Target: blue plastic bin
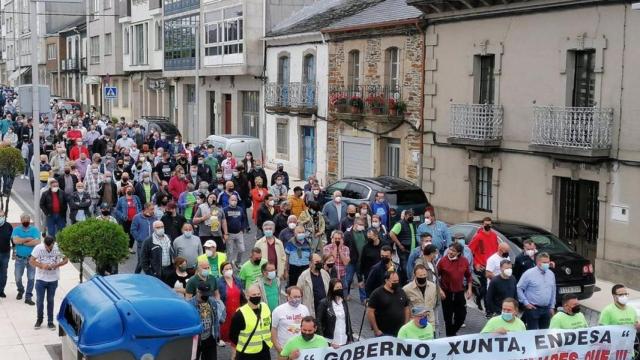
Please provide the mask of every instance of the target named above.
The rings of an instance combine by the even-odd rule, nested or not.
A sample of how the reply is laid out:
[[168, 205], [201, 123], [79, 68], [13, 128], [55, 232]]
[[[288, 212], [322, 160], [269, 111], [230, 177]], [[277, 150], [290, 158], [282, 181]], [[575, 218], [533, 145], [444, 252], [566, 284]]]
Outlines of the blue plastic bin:
[[64, 360], [92, 359], [97, 360], [191, 360], [195, 338], [201, 331], [200, 317], [196, 309], [158, 279], [147, 275], [122, 274], [103, 277], [97, 276], [71, 290], [62, 302], [58, 315], [59, 329]]

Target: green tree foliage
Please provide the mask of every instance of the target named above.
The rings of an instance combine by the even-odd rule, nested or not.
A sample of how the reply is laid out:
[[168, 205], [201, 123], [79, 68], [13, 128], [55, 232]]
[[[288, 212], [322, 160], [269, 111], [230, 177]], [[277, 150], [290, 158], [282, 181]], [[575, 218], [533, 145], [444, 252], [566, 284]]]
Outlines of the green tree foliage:
[[25, 168], [25, 164], [21, 154], [21, 151], [16, 148], [9, 145], [0, 145], [0, 175], [7, 175], [13, 177], [24, 172]]
[[62, 252], [73, 262], [78, 262], [81, 264], [80, 277], [82, 282], [82, 264], [85, 258], [92, 258], [98, 267], [103, 265], [119, 263], [128, 257], [128, 236], [120, 225], [106, 221], [94, 219], [89, 219], [66, 227], [55, 236]]

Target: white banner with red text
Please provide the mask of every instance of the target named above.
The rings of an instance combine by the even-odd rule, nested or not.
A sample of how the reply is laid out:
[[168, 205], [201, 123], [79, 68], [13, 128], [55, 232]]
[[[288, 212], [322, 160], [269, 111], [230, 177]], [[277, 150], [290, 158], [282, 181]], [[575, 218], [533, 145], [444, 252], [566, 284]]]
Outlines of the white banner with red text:
[[401, 340], [388, 336], [364, 340], [335, 349], [330, 347], [319, 349], [301, 350], [300, 360], [356, 360], [380, 358], [386, 360], [442, 360], [446, 359], [465, 360], [630, 360], [633, 355], [633, 348], [636, 331], [632, 326], [600, 326], [589, 328], [570, 330], [538, 330], [508, 333], [507, 335], [489, 334], [476, 334], [422, 341]]

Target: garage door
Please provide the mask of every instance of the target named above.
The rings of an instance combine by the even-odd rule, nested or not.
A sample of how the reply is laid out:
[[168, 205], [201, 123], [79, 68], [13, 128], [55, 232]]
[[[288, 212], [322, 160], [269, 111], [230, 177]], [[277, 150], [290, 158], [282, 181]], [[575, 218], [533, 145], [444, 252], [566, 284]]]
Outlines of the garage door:
[[342, 143], [342, 177], [347, 177], [351, 176], [358, 177], [369, 177], [373, 176], [372, 159], [372, 148], [370, 139], [362, 138], [350, 138], [344, 137]]

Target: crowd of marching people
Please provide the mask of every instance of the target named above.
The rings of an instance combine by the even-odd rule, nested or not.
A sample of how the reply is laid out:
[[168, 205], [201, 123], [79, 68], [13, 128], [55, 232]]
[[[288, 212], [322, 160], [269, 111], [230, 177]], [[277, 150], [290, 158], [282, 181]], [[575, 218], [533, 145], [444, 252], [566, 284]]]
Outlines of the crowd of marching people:
[[[273, 347], [281, 358], [297, 359], [303, 349], [345, 345], [360, 339], [352, 327], [351, 304], [359, 300], [366, 308], [366, 317], [375, 335], [427, 341], [438, 336], [455, 336], [466, 321], [467, 301], [473, 297], [474, 276], [479, 282], [475, 296], [478, 308], [485, 311], [488, 321], [482, 332], [496, 333], [550, 328], [567, 329], [588, 326], [575, 294], [561, 298], [562, 309], [556, 313], [556, 286], [550, 256], [528, 240], [519, 256], [510, 260], [508, 244], [499, 242], [489, 217], [467, 245], [462, 234], [451, 234], [446, 224], [436, 218], [432, 208], [419, 215], [408, 209], [394, 219], [384, 192], [377, 193], [373, 203], [345, 204], [339, 191], [328, 195], [313, 176], [304, 186], [290, 187], [290, 178], [281, 163], [269, 178], [261, 161], [248, 152], [239, 156], [206, 143], [195, 144], [157, 132], [149, 132], [135, 121], [112, 121], [92, 109], [85, 114], [52, 108], [53, 117], [44, 117], [40, 124], [40, 158], [33, 158], [33, 120], [19, 115], [7, 99], [0, 128], [3, 143], [21, 149], [27, 167], [22, 177], [30, 179], [32, 190], [41, 192], [40, 210], [44, 215], [45, 239], [26, 213], [14, 229], [0, 210], [1, 298], [6, 284], [8, 257], [14, 257], [18, 299], [34, 306], [32, 291], [36, 288], [38, 310], [36, 328], [42, 326], [47, 299], [47, 325], [53, 328], [53, 301], [59, 268], [68, 262], [55, 243], [55, 235], [66, 226], [92, 217], [120, 224], [129, 236], [130, 254], [138, 260], [135, 272], [155, 276], [196, 307], [202, 319], [203, 331], [198, 342], [198, 358], [215, 360], [218, 346], [231, 346], [237, 359], [269, 359]], [[625, 287], [617, 284], [612, 291], [614, 302], [601, 313], [600, 324], [638, 324], [634, 310], [625, 305], [628, 297]], [[103, 275], [118, 274], [117, 263], [96, 270]], [[258, 229], [256, 238], [249, 238], [252, 226]], [[424, 222], [416, 222], [413, 217], [424, 216]], [[27, 287], [21, 280], [26, 271]]]

